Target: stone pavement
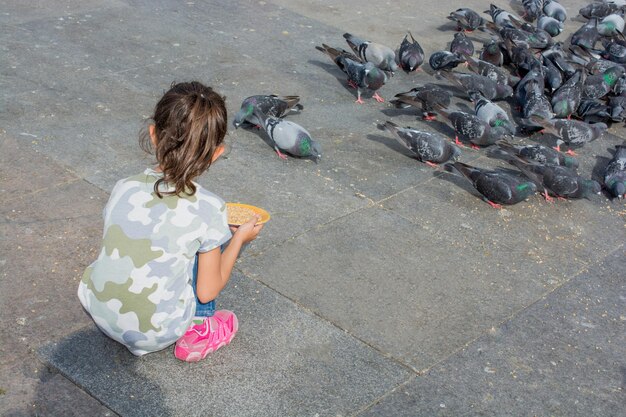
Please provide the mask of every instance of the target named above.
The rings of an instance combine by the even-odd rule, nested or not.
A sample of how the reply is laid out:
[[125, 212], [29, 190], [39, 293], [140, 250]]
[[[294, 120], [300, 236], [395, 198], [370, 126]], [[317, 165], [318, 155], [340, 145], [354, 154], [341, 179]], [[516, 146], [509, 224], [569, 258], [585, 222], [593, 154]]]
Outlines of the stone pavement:
[[[377, 123], [391, 118], [399, 124], [451, 133], [443, 124], [416, 121], [416, 114], [370, 100], [358, 107], [339, 70], [313, 46], [323, 43], [344, 47], [342, 35], [346, 31], [396, 46], [409, 28], [429, 55], [451, 41], [453, 25], [444, 17], [461, 5], [448, 0], [433, 2], [286, 1], [60, 0], [22, 2], [5, 0], [0, 11], [0, 294], [0, 415], [53, 415], [378, 416], [486, 415], [619, 416], [626, 407], [626, 361], [625, 204], [604, 198], [547, 204], [537, 196], [515, 206], [495, 211], [472, 194], [465, 182], [416, 162]], [[174, 80], [198, 79], [225, 93], [231, 117], [248, 94], [299, 94], [305, 111], [289, 118], [303, 125], [322, 143], [324, 155], [320, 163], [296, 159], [280, 160], [257, 131], [230, 131], [231, 153], [199, 181], [228, 201], [245, 202], [265, 207], [273, 216], [260, 238], [244, 251], [218, 305], [238, 312], [241, 330], [231, 345], [197, 364], [179, 363], [169, 349], [138, 359], [99, 333], [84, 313], [74, 293], [80, 276], [99, 251], [102, 209], [115, 182], [152, 163], [137, 147], [137, 133], [160, 95]], [[609, 134], [581, 150], [581, 171], [596, 177], [625, 133], [622, 125], [614, 125]], [[386, 98], [433, 79], [423, 71], [414, 75], [397, 74], [380, 92]], [[479, 151], [465, 150], [461, 160], [485, 167], [500, 164]], [[489, 2], [467, 0], [463, 6], [485, 11]], [[584, 2], [562, 1], [573, 17]], [[503, 8], [519, 7], [519, 2], [498, 2]], [[581, 22], [568, 20], [568, 34]], [[478, 48], [481, 33], [473, 34]]]

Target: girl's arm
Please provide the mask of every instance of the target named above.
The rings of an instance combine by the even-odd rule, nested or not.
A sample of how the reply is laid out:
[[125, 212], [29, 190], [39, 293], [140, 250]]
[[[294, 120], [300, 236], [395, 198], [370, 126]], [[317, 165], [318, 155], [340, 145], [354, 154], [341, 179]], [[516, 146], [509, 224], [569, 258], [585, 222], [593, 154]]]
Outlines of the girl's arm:
[[264, 225], [255, 225], [261, 216], [256, 215], [246, 223], [237, 228], [225, 250], [222, 253], [219, 247], [204, 253], [199, 253], [198, 260], [198, 273], [196, 286], [197, 296], [201, 303], [205, 303], [215, 299], [226, 285], [230, 278], [233, 267], [243, 245], [255, 239]]

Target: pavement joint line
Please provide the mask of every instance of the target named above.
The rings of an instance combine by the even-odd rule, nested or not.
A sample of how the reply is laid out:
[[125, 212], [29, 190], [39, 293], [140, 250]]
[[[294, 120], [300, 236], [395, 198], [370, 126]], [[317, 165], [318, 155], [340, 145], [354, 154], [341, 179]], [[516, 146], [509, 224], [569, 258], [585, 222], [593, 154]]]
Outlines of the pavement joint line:
[[[592, 265], [599, 265], [606, 259], [616, 252], [624, 249], [626, 245], [621, 245], [608, 253], [601, 259], [596, 261], [591, 264], [583, 266], [578, 272], [572, 274], [570, 278], [565, 280], [559, 285], [550, 290], [531, 303], [519, 309], [503, 319], [498, 323], [492, 326], [492, 328], [499, 328], [505, 323], [510, 321], [524, 311], [535, 305], [543, 300], [546, 300], [550, 295], [588, 270], [588, 267]], [[447, 355], [428, 367], [420, 371], [416, 371], [420, 376], [426, 374], [432, 369], [447, 361], [447, 360], [468, 348], [478, 340], [485, 336], [488, 330], [486, 330], [481, 332], [475, 337]]]
[[375, 399], [365, 406], [359, 409], [350, 416], [356, 417], [370, 409], [374, 406], [381, 402], [386, 398], [390, 396], [397, 391], [408, 385], [412, 382], [417, 378], [421, 376], [417, 375], [418, 376], [412, 376], [405, 381], [399, 384], [385, 393]]

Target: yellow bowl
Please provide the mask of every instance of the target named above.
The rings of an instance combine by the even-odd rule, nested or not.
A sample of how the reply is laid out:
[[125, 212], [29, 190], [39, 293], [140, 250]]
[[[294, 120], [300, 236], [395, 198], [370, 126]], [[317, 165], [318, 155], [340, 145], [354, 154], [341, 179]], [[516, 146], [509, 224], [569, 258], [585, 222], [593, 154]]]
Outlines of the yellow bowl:
[[262, 217], [256, 224], [263, 224], [270, 220], [270, 214], [262, 208], [246, 204], [228, 202], [230, 203], [226, 203], [227, 209], [228, 221], [229, 225], [235, 226], [239, 226], [249, 220], [254, 212]]

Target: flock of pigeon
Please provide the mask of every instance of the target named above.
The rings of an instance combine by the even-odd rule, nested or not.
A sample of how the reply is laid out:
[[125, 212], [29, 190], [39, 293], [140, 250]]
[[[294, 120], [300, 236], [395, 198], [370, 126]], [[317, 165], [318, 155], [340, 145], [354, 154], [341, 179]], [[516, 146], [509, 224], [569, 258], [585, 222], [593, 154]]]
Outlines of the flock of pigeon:
[[[395, 95], [391, 103], [397, 108], [418, 108], [424, 121], [431, 121], [440, 116], [454, 129], [456, 136], [454, 143], [442, 135], [409, 127], [401, 127], [390, 120], [378, 127], [390, 132], [420, 161], [435, 167], [444, 164], [448, 170], [458, 172], [468, 179], [486, 202], [495, 207], [518, 203], [540, 190], [546, 198], [585, 198], [602, 191], [598, 181], [582, 177], [577, 171], [578, 163], [572, 150], [600, 137], [612, 123], [626, 120], [626, 39], [623, 34], [626, 0], [599, 0], [581, 9], [579, 15], [589, 20], [564, 43], [556, 40], [563, 30], [568, 11], [555, 0], [520, 0], [525, 13], [521, 17], [493, 5], [484, 13], [492, 19], [488, 20], [472, 9], [462, 8], [450, 13], [448, 18], [456, 23], [457, 30], [448, 50], [437, 51], [430, 55], [428, 62], [436, 77], [456, 86], [474, 106], [474, 113], [450, 109], [452, 93], [436, 84], [429, 83]], [[383, 102], [377, 91], [400, 69], [408, 73], [416, 71], [426, 61], [423, 49], [409, 31], [397, 50], [345, 33], [344, 37], [351, 51], [323, 44], [315, 48], [327, 55], [346, 74], [348, 84], [357, 90], [357, 103], [363, 104], [362, 92], [368, 91], [376, 101]], [[259, 127], [264, 129], [279, 157], [287, 158], [286, 154], [299, 157], [321, 158], [321, 147], [302, 126], [283, 118], [290, 112], [303, 110], [298, 96], [255, 95], [245, 99], [234, 119], [235, 127]], [[626, 196], [626, 143], [617, 146], [604, 172], [603, 185], [607, 192], [621, 200]], [[477, 149], [488, 148], [488, 155], [504, 159], [517, 169], [487, 170], [457, 161], [465, 144]], [[514, 144], [509, 140], [516, 136], [527, 136], [535, 132], [548, 133], [557, 137], [556, 148], [535, 144]], [[477, 30], [488, 37], [479, 53], [467, 34]], [[505, 100], [511, 104], [512, 117], [496, 102]], [[570, 148], [567, 152], [560, 152], [564, 143]], [[469, 71], [458, 71], [459, 66]]]

